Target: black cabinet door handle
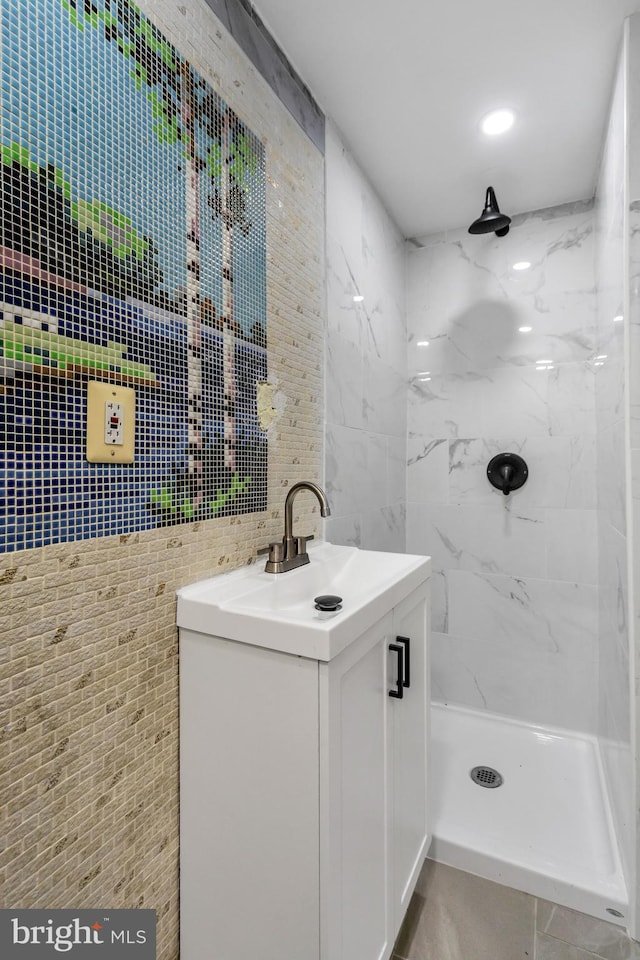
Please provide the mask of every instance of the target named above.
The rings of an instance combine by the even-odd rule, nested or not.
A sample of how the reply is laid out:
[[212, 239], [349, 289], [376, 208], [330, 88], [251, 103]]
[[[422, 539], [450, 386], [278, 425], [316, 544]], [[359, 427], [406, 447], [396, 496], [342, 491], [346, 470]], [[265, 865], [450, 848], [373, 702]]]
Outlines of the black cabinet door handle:
[[396, 642], [404, 644], [404, 664], [403, 687], [408, 688], [410, 687], [410, 638], [408, 637], [396, 636]]
[[389, 646], [389, 650], [395, 652], [398, 658], [397, 669], [397, 679], [396, 683], [397, 687], [395, 690], [389, 690], [389, 696], [394, 698], [403, 699], [404, 671], [404, 654], [405, 648], [403, 645], [391, 643]]

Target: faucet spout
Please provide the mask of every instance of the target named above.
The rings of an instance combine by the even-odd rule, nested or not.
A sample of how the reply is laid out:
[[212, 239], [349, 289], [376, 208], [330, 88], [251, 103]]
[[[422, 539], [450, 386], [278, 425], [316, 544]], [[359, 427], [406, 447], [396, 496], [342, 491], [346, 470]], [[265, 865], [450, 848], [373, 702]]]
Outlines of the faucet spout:
[[301, 481], [294, 484], [288, 492], [285, 501], [285, 522], [284, 537], [285, 541], [293, 540], [293, 506], [294, 500], [299, 492], [305, 489], [315, 494], [320, 506], [320, 511], [323, 518], [330, 515], [330, 507], [326, 496], [323, 490], [316, 483], [309, 481]]

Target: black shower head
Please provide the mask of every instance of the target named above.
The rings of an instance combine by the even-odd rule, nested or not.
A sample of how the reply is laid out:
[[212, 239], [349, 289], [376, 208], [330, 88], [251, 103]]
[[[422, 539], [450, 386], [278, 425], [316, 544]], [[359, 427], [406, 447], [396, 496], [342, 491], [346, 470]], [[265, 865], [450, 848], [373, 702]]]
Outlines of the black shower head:
[[501, 237], [506, 235], [509, 231], [510, 218], [500, 212], [493, 187], [487, 187], [484, 209], [480, 217], [471, 224], [468, 232], [472, 234], [484, 234], [494, 232]]

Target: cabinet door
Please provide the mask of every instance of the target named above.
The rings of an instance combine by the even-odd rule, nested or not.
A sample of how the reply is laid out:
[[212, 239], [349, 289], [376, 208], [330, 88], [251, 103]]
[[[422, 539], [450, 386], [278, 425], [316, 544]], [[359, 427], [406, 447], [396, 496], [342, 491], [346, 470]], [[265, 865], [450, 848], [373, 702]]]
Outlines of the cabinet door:
[[387, 721], [388, 703], [386, 669], [392, 619], [391, 613], [329, 663], [320, 665], [321, 890], [321, 955], [324, 960], [387, 960], [392, 946], [390, 906], [388, 896], [389, 833], [389, 807], [387, 793]]
[[427, 789], [427, 761], [429, 706], [428, 650], [427, 645], [428, 617], [427, 598], [429, 589], [425, 583], [394, 610], [392, 642], [409, 647], [410, 685], [404, 687], [402, 699], [389, 699], [390, 779], [392, 826], [391, 895], [395, 937], [406, 911], [428, 848]]

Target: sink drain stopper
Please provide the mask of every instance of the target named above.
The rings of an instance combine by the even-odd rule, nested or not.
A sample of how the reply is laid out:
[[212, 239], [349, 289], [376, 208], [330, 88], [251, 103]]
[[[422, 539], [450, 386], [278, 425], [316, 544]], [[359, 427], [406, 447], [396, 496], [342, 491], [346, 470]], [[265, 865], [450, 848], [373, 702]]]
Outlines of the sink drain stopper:
[[326, 612], [333, 612], [341, 609], [342, 598], [334, 595], [322, 595], [315, 598], [314, 597], [315, 609]]
[[471, 779], [478, 785], [487, 788], [497, 788], [503, 784], [503, 778], [501, 774], [493, 768], [486, 766], [475, 766], [470, 772]]

